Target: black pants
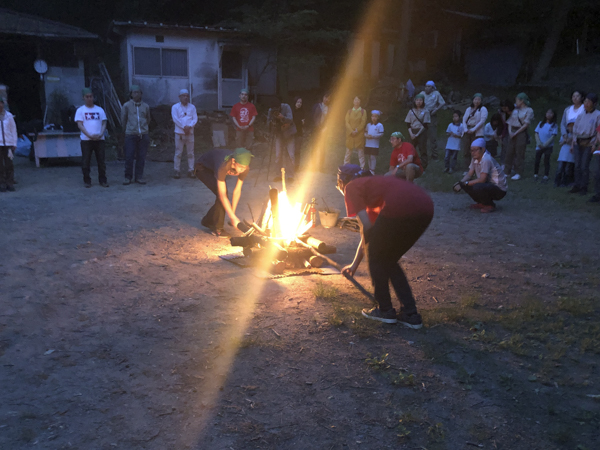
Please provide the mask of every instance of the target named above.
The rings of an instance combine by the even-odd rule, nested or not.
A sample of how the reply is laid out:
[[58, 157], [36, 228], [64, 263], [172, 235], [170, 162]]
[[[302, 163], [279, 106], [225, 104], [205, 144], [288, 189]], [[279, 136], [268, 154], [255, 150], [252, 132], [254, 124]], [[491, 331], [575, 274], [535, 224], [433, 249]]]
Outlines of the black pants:
[[547, 178], [549, 176], [550, 168], [550, 157], [554, 147], [545, 147], [547, 148], [542, 148], [536, 151], [534, 167], [534, 174], [537, 175], [539, 171], [539, 168], [542, 156], [544, 157], [544, 174]]
[[433, 214], [401, 218], [387, 218], [380, 215], [373, 226], [366, 234], [366, 250], [370, 274], [375, 290], [375, 298], [381, 311], [386, 311], [392, 308], [389, 286], [390, 280], [401, 305], [401, 311], [410, 314], [417, 312], [415, 301], [407, 279], [398, 261], [416, 242], [425, 231], [431, 222]]
[[213, 171], [201, 165], [197, 164], [196, 167], [196, 175], [198, 179], [204, 183], [206, 187], [212, 191], [217, 196], [214, 204], [202, 219], [202, 225], [218, 230], [222, 230], [224, 226], [225, 210], [219, 198], [217, 180]]
[[8, 156], [8, 152], [11, 147], [7, 146], [0, 146], [0, 186], [14, 186], [14, 165], [12, 160]]
[[144, 169], [146, 156], [150, 141], [148, 133], [141, 135], [126, 135], [124, 144], [125, 152], [125, 178], [131, 180], [134, 176], [134, 160], [135, 162], [135, 179], [136, 181], [143, 178]]
[[[415, 139], [411, 140], [412, 144], [418, 152], [420, 157], [422, 166], [424, 172], [428, 166], [428, 162], [427, 145], [428, 139], [427, 128]], [[437, 152], [436, 157], [437, 159]]]
[[573, 183], [574, 179], [574, 163], [563, 161], [558, 161], [558, 167], [556, 173], [554, 185], [558, 187], [564, 186], [568, 186], [569, 184]]
[[501, 189], [496, 185], [492, 183], [479, 183], [472, 185], [466, 185], [461, 182], [461, 188], [476, 202], [488, 206], [495, 206], [494, 200], [501, 200], [507, 193]]
[[90, 173], [90, 169], [92, 153], [95, 153], [98, 170], [99, 183], [107, 183], [105, 156], [105, 140], [81, 140], [82, 160], [82, 168], [84, 183], [91, 183]]

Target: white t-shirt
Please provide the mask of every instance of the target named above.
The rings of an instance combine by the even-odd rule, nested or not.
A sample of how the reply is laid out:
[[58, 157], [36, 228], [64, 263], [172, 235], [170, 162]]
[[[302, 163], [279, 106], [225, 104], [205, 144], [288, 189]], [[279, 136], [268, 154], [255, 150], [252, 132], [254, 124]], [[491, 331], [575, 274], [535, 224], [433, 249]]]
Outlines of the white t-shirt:
[[365, 136], [368, 135], [376, 137], [375, 139], [366, 139], [365, 147], [374, 148], [379, 148], [379, 144], [381, 136], [383, 136], [384, 132], [384, 126], [380, 123], [374, 124], [370, 123], [366, 125]]
[[580, 115], [585, 111], [583, 104], [577, 109], [575, 109], [574, 105], [572, 105], [566, 109], [567, 121], [567, 123], [572, 120], [574, 121]]
[[[77, 109], [75, 116], [75, 122], [82, 122], [85, 129], [90, 135], [100, 134], [102, 129], [102, 121], [106, 121], [107, 119], [105, 112], [102, 108], [96, 105], [90, 108], [84, 105]], [[85, 134], [81, 133], [81, 140], [90, 140]], [[101, 140], [105, 139], [104, 135], [102, 135]]]
[[[446, 148], [448, 150], [460, 150], [461, 139], [450, 135], [447, 139]], [[462, 137], [464, 133], [464, 129], [462, 123], [455, 125], [454, 123], [450, 123], [447, 128], [446, 133], [453, 133], [458, 135]]]

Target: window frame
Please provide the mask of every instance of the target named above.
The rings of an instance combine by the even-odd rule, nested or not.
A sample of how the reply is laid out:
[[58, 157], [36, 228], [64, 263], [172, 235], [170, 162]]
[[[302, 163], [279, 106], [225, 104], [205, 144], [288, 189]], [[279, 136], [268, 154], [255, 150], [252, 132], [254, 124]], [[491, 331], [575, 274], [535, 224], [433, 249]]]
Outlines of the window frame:
[[[172, 47], [146, 45], [132, 45], [132, 73], [134, 77], [161, 78], [189, 79], [189, 48], [185, 47]], [[159, 49], [160, 57], [160, 75], [148, 75], [140, 74], [136, 73], [135, 53], [136, 48], [155, 49]], [[163, 75], [163, 50], [167, 50], [186, 51], [186, 75]]]

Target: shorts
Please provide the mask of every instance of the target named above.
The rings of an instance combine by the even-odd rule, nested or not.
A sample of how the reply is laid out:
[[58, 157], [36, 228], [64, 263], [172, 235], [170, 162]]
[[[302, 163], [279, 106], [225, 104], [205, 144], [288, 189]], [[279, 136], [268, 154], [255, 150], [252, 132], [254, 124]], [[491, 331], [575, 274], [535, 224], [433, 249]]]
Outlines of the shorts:
[[379, 148], [367, 147], [364, 148], [364, 153], [365, 155], [369, 155], [378, 156], [379, 152]]

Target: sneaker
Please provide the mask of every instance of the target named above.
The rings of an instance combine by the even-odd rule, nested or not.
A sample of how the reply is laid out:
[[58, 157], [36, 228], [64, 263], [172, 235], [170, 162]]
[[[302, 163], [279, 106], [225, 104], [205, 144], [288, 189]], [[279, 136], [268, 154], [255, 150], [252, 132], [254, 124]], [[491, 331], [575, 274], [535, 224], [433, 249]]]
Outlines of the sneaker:
[[449, 169], [447, 168], [445, 168], [444, 171], [444, 173], [449, 173]]
[[536, 174], [534, 174], [534, 182], [537, 182], [538, 180], [538, 175]]
[[134, 181], [138, 184], [142, 185], [146, 185], [148, 183], [142, 178], [138, 179], [137, 179]]
[[379, 321], [385, 323], [393, 324], [397, 323], [396, 312], [394, 308], [382, 313], [378, 307], [375, 307], [371, 309], [362, 309], [362, 315], [366, 318], [373, 320]]
[[85, 188], [91, 188], [92, 186], [93, 185], [89, 182], [85, 183], [84, 184]]
[[575, 186], [573, 186], [568, 192], [568, 193], [573, 194], [580, 192], [582, 190], [579, 187]]
[[10, 192], [15, 192], [15, 187], [12, 185], [7, 185], [6, 190]]
[[488, 205], [481, 207], [481, 213], [490, 213], [496, 211], [496, 207], [492, 205], [486, 206]]
[[590, 203], [596, 203], [600, 202], [600, 196], [598, 195], [594, 195], [587, 201]]
[[454, 170], [450, 168], [447, 173], [450, 174], [454, 173]]
[[521, 176], [519, 174], [515, 174], [515, 175], [511, 177], [511, 180], [515, 180], [516, 181], [521, 179]]
[[174, 174], [174, 178], [176, 179], [180, 179], [181, 175], [179, 171], [175, 171]]
[[410, 315], [403, 312], [399, 313], [398, 321], [399, 323], [409, 328], [418, 329], [422, 328], [422, 320], [421, 315], [417, 313], [410, 314]]
[[125, 178], [123, 182], [123, 185], [130, 185], [131, 183], [131, 179], [127, 178]]
[[189, 172], [188, 170], [188, 178], [195, 178], [195, 172], [194, 170], [190, 170]]
[[469, 205], [469, 209], [481, 209], [485, 207], [486, 206], [480, 203], [475, 203], [477, 204], [473, 204]]
[[100, 186], [106, 188], [110, 187], [108, 186], [110, 185], [106, 182], [102, 182], [101, 184], [100, 182]]
[[542, 184], [544, 184], [548, 183], [549, 179], [548, 176], [544, 176], [542, 179]]

